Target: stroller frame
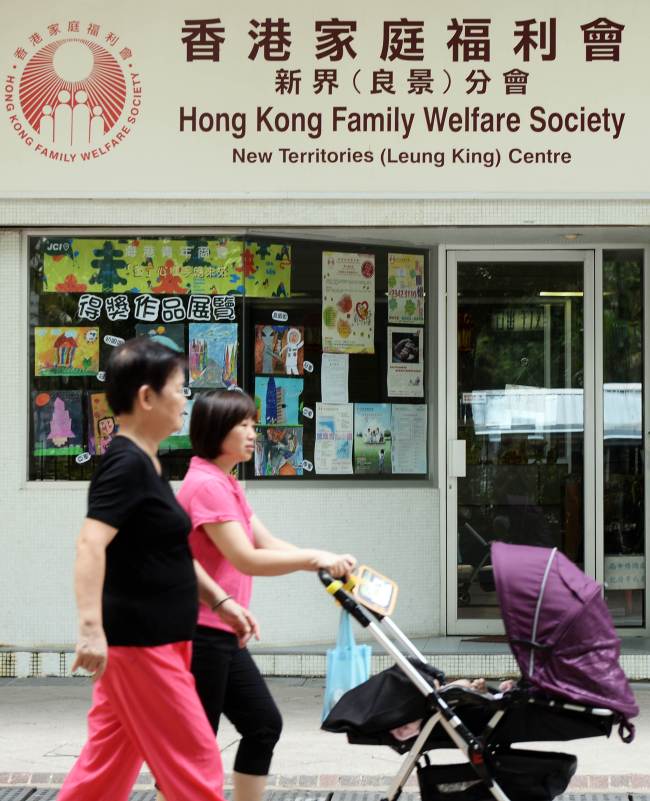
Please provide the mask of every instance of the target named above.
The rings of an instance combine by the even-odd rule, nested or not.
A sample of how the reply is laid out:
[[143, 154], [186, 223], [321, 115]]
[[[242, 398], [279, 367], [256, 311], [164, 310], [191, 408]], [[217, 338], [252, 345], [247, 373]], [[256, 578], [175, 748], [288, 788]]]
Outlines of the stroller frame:
[[[347, 591], [351, 586], [331, 577], [326, 571], [320, 570], [319, 577], [326, 589], [359, 624], [370, 631], [379, 644], [394, 658], [396, 663], [411, 682], [425, 697], [433, 714], [424, 721], [422, 728], [391, 784], [385, 801], [397, 801], [418, 761], [426, 750], [426, 743], [436, 727], [440, 726], [449, 738], [466, 757], [476, 776], [497, 801], [512, 801], [492, 775], [485, 761], [485, 736], [475, 736], [445, 700], [414, 666], [393, 640], [397, 641], [417, 662], [428, 663], [425, 657], [390, 618], [367, 610]], [[546, 707], [558, 707], [570, 711], [590, 714], [596, 717], [615, 719], [614, 713], [610, 709], [589, 707], [552, 700], [538, 699], [530, 697], [528, 703]], [[504, 703], [491, 717], [485, 729], [488, 735], [494, 730], [506, 712], [508, 704]], [[495, 695], [495, 700], [504, 696]]]

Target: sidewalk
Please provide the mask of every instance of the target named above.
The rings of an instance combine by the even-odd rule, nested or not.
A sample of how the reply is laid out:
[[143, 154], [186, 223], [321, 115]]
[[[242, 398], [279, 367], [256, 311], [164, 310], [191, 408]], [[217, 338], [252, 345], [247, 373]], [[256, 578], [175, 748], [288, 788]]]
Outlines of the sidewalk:
[[[35, 785], [46, 787], [59, 785], [75, 759], [85, 738], [85, 715], [90, 701], [90, 681], [86, 679], [43, 678], [39, 679], [0, 679], [0, 786]], [[345, 735], [335, 735], [319, 731], [323, 679], [271, 678], [269, 684], [284, 717], [284, 731], [273, 761], [270, 789], [377, 791], [386, 789], [403, 759], [389, 749], [348, 745]], [[540, 745], [540, 749], [568, 751], [578, 756], [578, 772], [569, 789], [571, 793], [618, 793], [625, 799], [628, 793], [650, 792], [650, 684], [634, 684], [634, 688], [642, 712], [636, 720], [637, 734], [634, 744], [624, 745], [614, 733], [610, 739], [598, 738]], [[219, 738], [226, 772], [231, 771], [238, 740], [237, 732], [225, 720]], [[436, 758], [450, 762], [461, 760], [459, 751], [443, 751]], [[137, 786], [147, 790], [153, 785], [150, 774], [144, 771]], [[406, 789], [414, 793], [417, 789], [413, 776]]]

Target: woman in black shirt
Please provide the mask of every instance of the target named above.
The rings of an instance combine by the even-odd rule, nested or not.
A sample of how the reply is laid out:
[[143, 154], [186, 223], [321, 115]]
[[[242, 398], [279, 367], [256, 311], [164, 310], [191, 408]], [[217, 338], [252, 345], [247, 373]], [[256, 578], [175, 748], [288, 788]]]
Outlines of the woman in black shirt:
[[93, 704], [88, 717], [88, 740], [58, 795], [59, 801], [126, 801], [144, 759], [169, 801], [218, 801], [223, 795], [223, 772], [215, 739], [195, 690], [189, 667], [199, 596], [234, 628], [242, 644], [258, 631], [254, 618], [225, 594], [192, 559], [187, 540], [191, 524], [162, 475], [156, 453], [161, 440], [181, 427], [184, 406], [182, 357], [146, 336], [125, 343], [114, 351], [107, 370], [107, 396], [114, 413], [120, 417], [120, 428], [90, 483], [87, 515], [77, 542], [75, 585], [79, 615], [79, 634], [73, 671], [83, 667], [94, 675]]

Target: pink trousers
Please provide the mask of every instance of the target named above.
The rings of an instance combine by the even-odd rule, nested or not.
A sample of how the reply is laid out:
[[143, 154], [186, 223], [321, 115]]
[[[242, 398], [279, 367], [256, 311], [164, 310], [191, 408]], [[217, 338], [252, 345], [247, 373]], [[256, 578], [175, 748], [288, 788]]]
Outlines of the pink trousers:
[[156, 647], [109, 647], [107, 669], [94, 685], [92, 706], [88, 716], [88, 738], [78, 759], [68, 775], [58, 796], [58, 801], [127, 801], [133, 785], [145, 760], [168, 801], [223, 801], [223, 772], [219, 749], [195, 689], [194, 678], [190, 672], [191, 642], [180, 642]]

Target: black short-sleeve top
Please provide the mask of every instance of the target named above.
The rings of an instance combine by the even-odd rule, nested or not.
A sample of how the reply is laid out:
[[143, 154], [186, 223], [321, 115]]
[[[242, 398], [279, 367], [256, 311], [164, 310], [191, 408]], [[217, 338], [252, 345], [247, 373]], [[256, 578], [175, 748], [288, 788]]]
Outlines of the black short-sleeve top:
[[109, 646], [154, 646], [192, 639], [198, 615], [198, 589], [188, 538], [191, 527], [190, 519], [176, 500], [169, 482], [158, 474], [150, 457], [129, 438], [117, 435], [111, 443], [90, 483], [87, 516], [117, 529], [117, 533], [106, 549], [106, 566], [102, 607], [104, 628]]

